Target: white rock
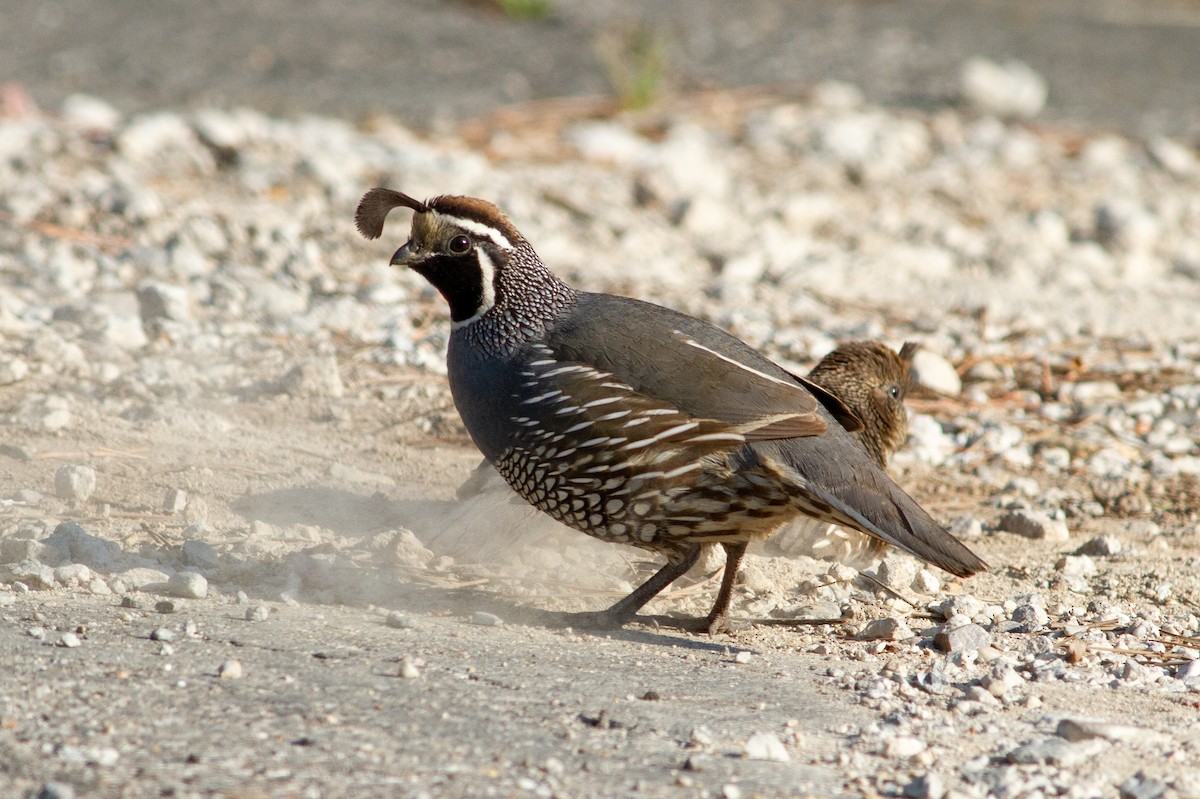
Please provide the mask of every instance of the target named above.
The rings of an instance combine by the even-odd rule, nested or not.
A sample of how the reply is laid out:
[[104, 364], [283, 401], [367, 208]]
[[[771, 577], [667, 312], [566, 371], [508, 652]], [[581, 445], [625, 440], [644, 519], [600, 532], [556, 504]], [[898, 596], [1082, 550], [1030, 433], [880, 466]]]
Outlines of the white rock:
[[57, 582], [66, 587], [76, 587], [91, 582], [94, 576], [92, 571], [84, 564], [75, 563], [59, 566], [54, 570], [55, 578]]
[[1057, 724], [1056, 735], [1069, 741], [1075, 742], [1092, 739], [1102, 739], [1116, 743], [1121, 742], [1146, 744], [1160, 742], [1168, 737], [1157, 731], [1137, 726], [1084, 718], [1064, 718]]
[[942, 589], [942, 584], [940, 579], [930, 571], [922, 568], [917, 573], [910, 586], [912, 590], [920, 594], [929, 595], [937, 594]]
[[919, 414], [912, 417], [909, 422], [909, 442], [907, 448], [908, 453], [918, 460], [935, 466], [943, 464], [957, 449], [953, 438], [945, 433], [939, 423], [931, 416]]
[[[107, 572], [129, 566], [118, 543], [90, 535], [78, 524], [71, 522], [65, 522], [58, 525], [52, 534], [40, 543], [55, 550], [65, 562], [85, 564], [95, 570]], [[164, 574], [160, 579], [166, 579]]]
[[571, 126], [565, 133], [564, 137], [585, 159], [628, 165], [637, 165], [649, 162], [653, 148], [651, 143], [626, 126], [609, 122], [589, 122]]
[[204, 599], [208, 593], [208, 582], [204, 576], [195, 572], [187, 571], [178, 571], [168, 579], [164, 591], [171, 596], [193, 599]]
[[59, 498], [72, 502], [84, 502], [92, 495], [96, 486], [96, 473], [91, 467], [75, 464], [71, 464], [60, 467], [55, 474], [55, 486], [56, 494]]
[[240, 679], [244, 674], [244, 670], [242, 664], [237, 659], [232, 659], [222, 663], [218, 666], [217, 673], [219, 679], [228, 680], [233, 680]]
[[753, 735], [744, 743], [743, 752], [746, 759], [776, 762], [786, 762], [790, 761], [790, 755], [784, 745], [776, 735], [768, 732], [761, 732]]
[[1148, 150], [1156, 162], [1174, 176], [1184, 178], [1191, 177], [1200, 171], [1200, 163], [1190, 148], [1172, 139], [1161, 137], [1155, 137], [1148, 142]]
[[57, 587], [53, 568], [30, 558], [19, 562], [0, 566], [0, 582], [25, 585], [26, 589], [47, 590]]
[[934, 391], [947, 396], [959, 396], [962, 391], [962, 385], [960, 377], [952, 364], [941, 355], [927, 348], [919, 348], [914, 355], [912, 362], [912, 369], [915, 380], [920, 384]]
[[885, 756], [895, 758], [911, 758], [921, 753], [928, 747], [924, 740], [910, 736], [900, 735], [888, 740], [885, 745]]
[[1015, 60], [1001, 64], [982, 58], [972, 58], [963, 65], [960, 78], [960, 89], [965, 100], [983, 113], [1004, 117], [1029, 118], [1037, 115], [1044, 107], [1049, 93], [1045, 79], [1028, 65]]
[[890, 640], [895, 641], [906, 640], [915, 636], [915, 634], [903, 619], [896, 617], [887, 617], [871, 621], [856, 637], [859, 640], [867, 641], [880, 640]]
[[114, 106], [99, 98], [84, 94], [71, 94], [62, 102], [61, 115], [64, 121], [73, 127], [89, 132], [111, 133], [121, 122], [121, 114]]
[[13, 357], [7, 359], [2, 363], [0, 363], [0, 385], [7, 385], [21, 381], [29, 374], [29, 366], [25, 361], [19, 358]]
[[877, 568], [876, 577], [880, 582], [896, 591], [902, 591], [910, 587], [915, 578], [918, 567], [916, 562], [911, 556], [894, 550], [888, 552]]
[[1094, 575], [1097, 571], [1096, 563], [1089, 555], [1068, 555], [1060, 558], [1056, 563], [1055, 568], [1066, 577], [1086, 577]]
[[137, 287], [137, 298], [143, 324], [148, 328], [163, 321], [186, 323], [192, 321], [191, 298], [186, 287], [154, 281], [145, 281]]
[[982, 678], [980, 684], [991, 694], [998, 699], [1003, 699], [1013, 689], [1024, 684], [1022, 677], [1009, 665], [1005, 663], [1001, 663], [992, 668], [990, 672]]

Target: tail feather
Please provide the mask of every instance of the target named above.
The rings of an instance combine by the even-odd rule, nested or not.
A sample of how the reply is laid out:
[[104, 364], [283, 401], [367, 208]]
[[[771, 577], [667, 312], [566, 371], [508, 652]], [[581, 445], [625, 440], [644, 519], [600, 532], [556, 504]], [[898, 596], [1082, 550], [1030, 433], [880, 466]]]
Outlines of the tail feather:
[[988, 569], [988, 565], [938, 523], [895, 483], [862, 450], [823, 452], [819, 446], [800, 446], [790, 442], [790, 446], [775, 448], [773, 452], [762, 447], [755, 452], [759, 462], [778, 472], [782, 483], [791, 487], [796, 506], [805, 513], [854, 529], [899, 548], [956, 576], [965, 577]]
[[809, 483], [806, 488], [845, 517], [841, 523], [893, 545], [956, 576], [965, 577], [988, 569], [988, 565], [938, 523], [898, 486], [885, 477], [884, 480], [864, 480], [858, 483], [826, 489]]

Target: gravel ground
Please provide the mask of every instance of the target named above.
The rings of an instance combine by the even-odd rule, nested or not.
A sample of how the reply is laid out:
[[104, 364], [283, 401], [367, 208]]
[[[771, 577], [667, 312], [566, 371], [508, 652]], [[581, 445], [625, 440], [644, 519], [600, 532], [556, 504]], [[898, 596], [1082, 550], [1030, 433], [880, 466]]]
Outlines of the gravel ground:
[[[0, 698], [0, 783], [6, 796], [776, 796], [1200, 796], [1200, 737], [1193, 722], [1200, 699], [1200, 447], [1200, 160], [1180, 140], [1066, 132], [947, 108], [925, 115], [877, 108], [849, 84], [823, 84], [792, 104], [753, 94], [708, 95], [638, 115], [581, 119], [538, 108], [453, 137], [424, 138], [385, 116], [358, 125], [319, 116], [284, 121], [251, 110], [123, 113], [100, 98], [73, 95], [54, 113], [0, 117], [0, 415], [0, 637], [8, 688]], [[448, 328], [440, 300], [417, 278], [386, 267], [402, 226], [383, 244], [361, 241], [350, 222], [357, 197], [375, 184], [421, 196], [454, 191], [497, 200], [555, 269], [579, 284], [651, 299], [715, 320], [783, 362], [803, 370], [844, 338], [922, 342], [909, 444], [892, 465], [897, 479], [995, 566], [989, 575], [949, 583], [896, 554], [860, 573], [789, 552], [748, 562], [734, 614], [766, 622], [727, 638], [678, 634], [670, 619], [706, 607], [714, 585], [703, 576], [654, 603], [648, 623], [608, 636], [564, 630], [542, 612], [603, 606], [647, 568], [644, 559], [544, 524], [491, 495], [491, 506], [456, 504], [454, 491], [477, 463], [449, 401], [443, 359]], [[1020, 76], [995, 88], [1020, 94]]]

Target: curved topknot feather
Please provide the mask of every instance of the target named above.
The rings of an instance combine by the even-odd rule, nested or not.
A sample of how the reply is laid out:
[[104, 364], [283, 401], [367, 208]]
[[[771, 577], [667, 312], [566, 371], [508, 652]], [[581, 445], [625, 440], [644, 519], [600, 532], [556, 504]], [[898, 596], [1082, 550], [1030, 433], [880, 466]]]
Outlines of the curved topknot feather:
[[386, 216], [394, 207], [407, 207], [419, 213], [425, 213], [431, 210], [428, 205], [407, 195], [390, 189], [377, 187], [370, 190], [364, 195], [357, 208], [355, 216], [356, 227], [363, 236], [369, 239], [375, 239], [381, 236]]

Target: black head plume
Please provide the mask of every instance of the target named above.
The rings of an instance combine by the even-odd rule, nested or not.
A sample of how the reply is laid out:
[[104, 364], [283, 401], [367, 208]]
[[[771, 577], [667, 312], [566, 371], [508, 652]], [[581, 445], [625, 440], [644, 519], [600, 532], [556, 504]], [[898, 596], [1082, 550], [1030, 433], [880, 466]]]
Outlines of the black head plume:
[[376, 239], [382, 234], [385, 218], [392, 209], [398, 207], [407, 207], [419, 213], [425, 213], [431, 210], [428, 205], [400, 192], [378, 187], [370, 190], [364, 195], [357, 208], [355, 216], [356, 227], [363, 236], [370, 239]]

